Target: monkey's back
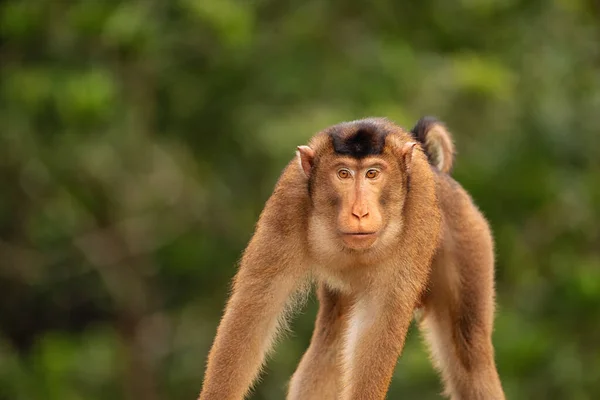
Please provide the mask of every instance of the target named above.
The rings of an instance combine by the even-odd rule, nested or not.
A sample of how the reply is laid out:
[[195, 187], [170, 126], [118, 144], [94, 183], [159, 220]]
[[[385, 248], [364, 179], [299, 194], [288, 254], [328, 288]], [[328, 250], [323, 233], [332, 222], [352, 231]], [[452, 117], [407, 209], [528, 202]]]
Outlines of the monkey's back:
[[[430, 292], [438, 292], [439, 296], [426, 296], [425, 302], [434, 300], [428, 297], [443, 298], [448, 304], [449, 312], [466, 312], [463, 310], [484, 309], [493, 310], [494, 272], [494, 250], [493, 239], [488, 222], [473, 201], [471, 197], [461, 185], [446, 173], [437, 172], [436, 176], [438, 201], [442, 214], [442, 234], [438, 250], [432, 262], [432, 269], [430, 281]], [[480, 322], [490, 328], [493, 321], [493, 313], [479, 312], [468, 312], [474, 315], [485, 315], [485, 320]], [[470, 293], [468, 289], [474, 289], [474, 293]]]
[[[457, 245], [467, 246], [466, 250], [470, 252], [477, 250], [482, 253], [486, 253], [493, 252], [493, 242], [490, 228], [487, 221], [470, 196], [462, 186], [448, 174], [437, 172], [436, 177], [437, 185], [436, 189], [439, 205], [442, 213], [445, 235], [450, 235], [450, 237], [444, 237], [441, 244], [442, 246]], [[481, 247], [480, 249], [470, 248], [474, 246]]]

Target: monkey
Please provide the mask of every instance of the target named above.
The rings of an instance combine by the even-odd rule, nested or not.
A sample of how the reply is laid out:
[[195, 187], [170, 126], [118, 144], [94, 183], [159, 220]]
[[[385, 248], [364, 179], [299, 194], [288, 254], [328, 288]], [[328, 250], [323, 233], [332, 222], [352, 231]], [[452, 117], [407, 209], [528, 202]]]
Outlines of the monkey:
[[451, 175], [455, 151], [452, 137], [445, 124], [432, 117], [422, 117], [409, 132], [387, 118], [369, 118], [333, 125], [314, 135], [307, 145], [297, 147], [296, 156], [284, 169], [257, 222], [254, 234], [243, 253], [226, 307], [209, 354], [199, 400], [237, 400], [247, 397], [278, 332], [284, 329], [295, 297], [313, 283], [317, 286], [319, 308], [311, 341], [288, 385], [287, 400], [385, 399], [413, 315], [419, 314], [418, 325], [429, 347], [432, 362], [441, 375], [446, 398], [467, 400], [501, 400], [505, 397], [495, 362], [492, 334], [495, 308], [494, 267], [494, 244], [489, 224], [469, 195]]

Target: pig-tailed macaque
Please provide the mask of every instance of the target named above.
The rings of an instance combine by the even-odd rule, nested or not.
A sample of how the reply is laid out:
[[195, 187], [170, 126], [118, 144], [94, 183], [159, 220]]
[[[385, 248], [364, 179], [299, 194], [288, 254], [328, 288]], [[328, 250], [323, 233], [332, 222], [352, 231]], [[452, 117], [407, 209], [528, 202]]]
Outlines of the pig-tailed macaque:
[[432, 118], [422, 118], [409, 133], [386, 119], [367, 119], [337, 124], [315, 135], [307, 146], [298, 146], [296, 159], [288, 164], [264, 208], [233, 283], [233, 289], [209, 356], [200, 400], [239, 400], [247, 396], [277, 333], [284, 326], [295, 295], [306, 289], [308, 282], [316, 282], [320, 306], [311, 342], [289, 384], [287, 399], [316, 400], [384, 399], [413, 315], [419, 314], [419, 325], [429, 345], [432, 359], [444, 382], [445, 394], [452, 399], [473, 400], [492, 400], [505, 399], [495, 364], [492, 337], [494, 311], [494, 254], [492, 237], [487, 223], [466, 192], [450, 175], [454, 152], [452, 140], [444, 125]]

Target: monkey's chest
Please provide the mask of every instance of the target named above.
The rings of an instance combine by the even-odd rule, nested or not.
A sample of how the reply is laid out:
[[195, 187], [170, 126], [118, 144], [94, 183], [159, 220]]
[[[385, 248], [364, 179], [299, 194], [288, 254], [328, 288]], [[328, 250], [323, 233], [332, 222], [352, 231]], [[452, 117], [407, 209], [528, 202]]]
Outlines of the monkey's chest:
[[337, 263], [333, 264], [315, 265], [313, 269], [313, 274], [317, 282], [325, 284], [331, 289], [345, 293], [349, 293], [355, 291], [364, 289], [369, 284], [374, 282], [374, 278], [379, 275], [374, 272], [379, 271], [386, 266], [373, 264], [356, 264], [358, 263], [348, 264]]

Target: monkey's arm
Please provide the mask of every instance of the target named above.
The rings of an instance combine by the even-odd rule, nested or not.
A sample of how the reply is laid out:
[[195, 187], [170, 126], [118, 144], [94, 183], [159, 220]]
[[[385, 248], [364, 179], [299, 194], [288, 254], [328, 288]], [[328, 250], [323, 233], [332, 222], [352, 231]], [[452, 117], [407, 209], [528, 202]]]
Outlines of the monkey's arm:
[[343, 342], [343, 335], [344, 319], [350, 307], [350, 301], [349, 296], [332, 290], [321, 284], [318, 290], [318, 295], [320, 306], [310, 346], [304, 355], [298, 367], [291, 380], [287, 400], [334, 400], [338, 398], [340, 380], [339, 357]]
[[273, 221], [274, 214], [267, 213], [260, 220], [255, 234], [247, 248], [242, 259], [239, 271], [234, 280], [233, 291], [218, 329], [216, 338], [210, 352], [202, 391], [199, 400], [239, 400], [245, 396], [256, 377], [278, 329], [288, 299], [298, 287], [304, 275], [302, 255], [293, 247], [294, 241], [292, 237], [279, 229], [279, 225]]
[[[405, 343], [405, 337], [412, 318], [414, 305], [425, 282], [409, 287], [401, 282], [396, 282], [384, 292], [363, 294], [354, 304], [348, 318], [348, 323], [342, 355], [342, 367], [343, 365], [341, 399], [347, 400], [354, 399], [385, 399], [397, 360]], [[393, 285], [401, 290], [392, 289]]]

